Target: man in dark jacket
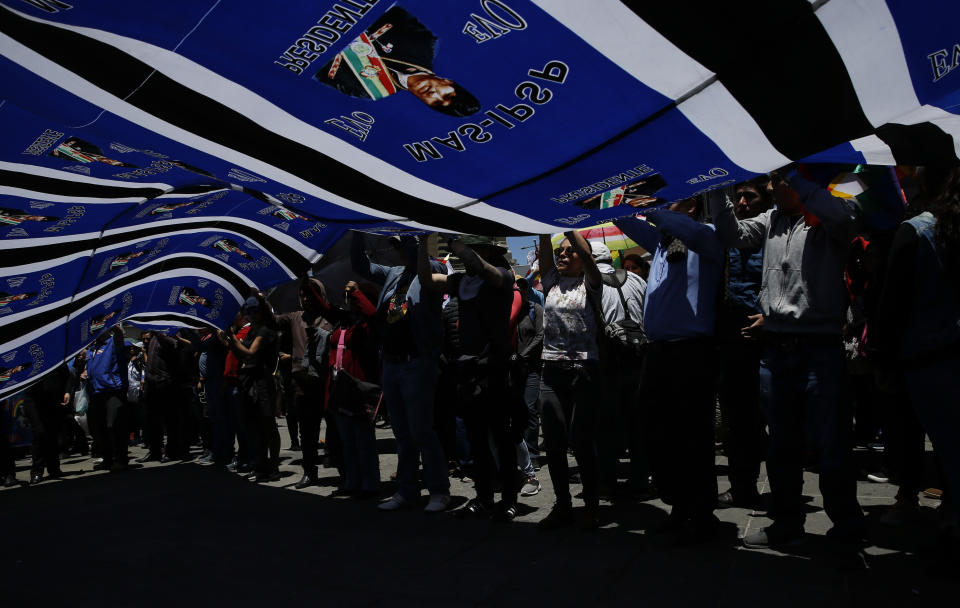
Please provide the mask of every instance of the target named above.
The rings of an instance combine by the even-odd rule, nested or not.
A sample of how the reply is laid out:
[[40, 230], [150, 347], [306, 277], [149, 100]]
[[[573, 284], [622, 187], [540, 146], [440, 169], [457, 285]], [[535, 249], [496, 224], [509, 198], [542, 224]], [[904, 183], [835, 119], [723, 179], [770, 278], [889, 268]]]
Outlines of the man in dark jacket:
[[[732, 487], [718, 496], [718, 507], [729, 507], [760, 508], [760, 499], [757, 484], [765, 448], [765, 432], [760, 403], [760, 360], [763, 348], [758, 336], [744, 330], [762, 313], [758, 298], [762, 280], [763, 250], [762, 246], [749, 248], [731, 247], [727, 253], [726, 287], [718, 309], [717, 332], [721, 352], [718, 399], [727, 435], [724, 441], [724, 449], [728, 459], [728, 477]], [[738, 221], [753, 218], [769, 209], [773, 203], [764, 178], [738, 184], [734, 189], [734, 211]]]
[[147, 351], [143, 396], [146, 400], [147, 412], [145, 424], [146, 438], [149, 448], [149, 453], [137, 461], [144, 462], [153, 460], [165, 462], [172, 458], [170, 452], [171, 444], [177, 445], [180, 441], [177, 428], [169, 428], [167, 456], [163, 455], [164, 437], [164, 423], [165, 413], [179, 397], [179, 391], [174, 381], [173, 374], [178, 365], [176, 340], [162, 333], [147, 331], [142, 334], [142, 340]]
[[33, 435], [33, 441], [31, 447], [31, 484], [39, 483], [43, 478], [45, 468], [49, 477], [54, 478], [61, 476], [59, 457], [59, 440], [64, 420], [63, 409], [70, 403], [72, 379], [66, 364], [62, 364], [28, 389], [24, 396], [24, 405], [25, 413], [30, 422]]

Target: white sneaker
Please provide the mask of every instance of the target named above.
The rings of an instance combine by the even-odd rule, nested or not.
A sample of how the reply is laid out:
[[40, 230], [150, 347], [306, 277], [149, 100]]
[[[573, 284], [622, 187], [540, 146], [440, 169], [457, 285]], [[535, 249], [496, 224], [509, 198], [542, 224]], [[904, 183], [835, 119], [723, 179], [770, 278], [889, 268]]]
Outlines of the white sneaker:
[[386, 511], [394, 511], [406, 508], [410, 505], [409, 501], [399, 494], [395, 494], [390, 498], [382, 502], [378, 505], [378, 509]]
[[427, 505], [424, 510], [426, 513], [436, 513], [444, 511], [448, 508], [451, 500], [450, 496], [446, 494], [432, 494]]

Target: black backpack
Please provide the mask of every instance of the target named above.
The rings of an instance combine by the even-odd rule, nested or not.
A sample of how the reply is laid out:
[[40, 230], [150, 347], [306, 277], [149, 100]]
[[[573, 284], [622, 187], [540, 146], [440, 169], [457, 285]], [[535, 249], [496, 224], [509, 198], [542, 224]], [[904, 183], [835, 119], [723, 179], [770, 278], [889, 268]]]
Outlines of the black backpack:
[[628, 278], [627, 271], [623, 269], [617, 269], [612, 273], [606, 273], [602, 275], [602, 280], [605, 285], [615, 288], [617, 291], [624, 310], [625, 318], [617, 322], [609, 323], [604, 325], [604, 333], [611, 348], [611, 352], [624, 356], [628, 355], [637, 356], [642, 355], [647, 339], [640, 319], [634, 320], [631, 316], [622, 289]]

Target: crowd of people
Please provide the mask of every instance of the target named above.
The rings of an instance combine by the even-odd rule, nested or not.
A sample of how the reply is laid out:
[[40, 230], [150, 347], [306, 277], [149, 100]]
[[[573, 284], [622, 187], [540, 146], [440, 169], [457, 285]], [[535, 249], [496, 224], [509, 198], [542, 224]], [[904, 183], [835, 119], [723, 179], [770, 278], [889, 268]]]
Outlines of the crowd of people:
[[[858, 502], [854, 444], [884, 445], [884, 458], [871, 478], [896, 483], [900, 492], [882, 521], [894, 525], [916, 517], [923, 480], [924, 436], [933, 442], [944, 490], [936, 539], [950, 552], [960, 546], [957, 493], [960, 488], [960, 390], [954, 378], [960, 362], [960, 168], [918, 167], [905, 221], [890, 230], [867, 230], [857, 201], [834, 196], [793, 167], [614, 223], [653, 257], [627, 256], [618, 269], [609, 248], [570, 230], [556, 249], [548, 234], [540, 237], [537, 273], [515, 277], [495, 240], [477, 236], [452, 237], [448, 246], [466, 270], [454, 273], [429, 255], [426, 237], [391, 237], [402, 264], [387, 267], [370, 260], [362, 234], [354, 236], [350, 262], [356, 277], [343, 286], [345, 306], [335, 306], [320, 280], [304, 276], [299, 285], [299, 311], [276, 315], [262, 294], [251, 295], [227, 330], [142, 334], [143, 350], [125, 347], [119, 327], [104, 333], [83, 353], [26, 391], [26, 406], [33, 429], [31, 484], [57, 475], [64, 435], [81, 453], [87, 450], [86, 434], [74, 421], [82, 398], [98, 468], [126, 469], [131, 432], [149, 448], [142, 461], [183, 459], [196, 439], [206, 448], [202, 459], [262, 482], [278, 480], [281, 440], [276, 417], [287, 415], [291, 443], [303, 453], [298, 490], [317, 483], [322, 458], [339, 473], [338, 493], [379, 501], [380, 511], [415, 508], [425, 486], [428, 514], [451, 509], [450, 476], [459, 472], [472, 478], [475, 495], [454, 513], [508, 523], [516, 517], [519, 499], [542, 491], [536, 471], [547, 466], [554, 491], [554, 506], [537, 524], [545, 530], [577, 524], [588, 530], [603, 525], [600, 499], [662, 500], [671, 511], [658, 530], [689, 546], [709, 541], [719, 532], [718, 508], [767, 509], [774, 523], [742, 538], [745, 547], [784, 547], [804, 539], [803, 470], [817, 472], [824, 508], [832, 523], [828, 539], [849, 546], [865, 541], [865, 516]], [[396, 439], [395, 490], [383, 498], [375, 428], [388, 423]], [[722, 414], [730, 489], [719, 494], [715, 469], [716, 405]], [[760, 495], [758, 478], [766, 460], [770, 495]], [[582, 486], [582, 508], [575, 510], [570, 480]], [[14, 473], [8, 448], [0, 465], [9, 483]], [[571, 450], [579, 468], [574, 476], [567, 465]]]

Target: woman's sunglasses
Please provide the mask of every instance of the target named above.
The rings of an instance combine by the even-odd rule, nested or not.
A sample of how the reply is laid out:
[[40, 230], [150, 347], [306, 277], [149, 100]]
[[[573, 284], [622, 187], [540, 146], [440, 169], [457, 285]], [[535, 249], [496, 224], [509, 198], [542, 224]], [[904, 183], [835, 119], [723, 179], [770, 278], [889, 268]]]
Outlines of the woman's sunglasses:
[[565, 247], [557, 247], [554, 251], [555, 256], [559, 257], [563, 255], [571, 256], [576, 254], [576, 252], [572, 246]]

